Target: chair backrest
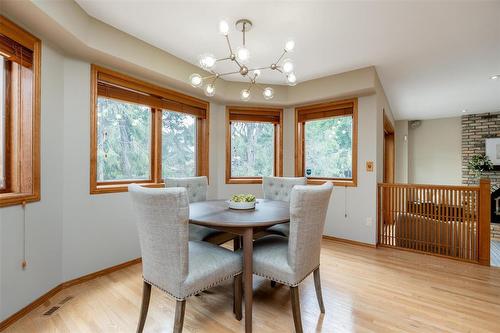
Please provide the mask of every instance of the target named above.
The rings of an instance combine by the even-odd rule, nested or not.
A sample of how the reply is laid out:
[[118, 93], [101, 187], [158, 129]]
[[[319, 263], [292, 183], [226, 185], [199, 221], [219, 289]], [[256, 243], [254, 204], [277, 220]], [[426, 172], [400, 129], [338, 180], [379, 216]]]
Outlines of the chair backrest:
[[136, 217], [136, 223], [138, 230], [142, 257], [143, 273], [144, 279], [169, 292], [177, 290], [188, 274], [188, 236], [189, 206], [186, 188], [146, 188], [133, 184], [128, 187]]
[[289, 202], [290, 200], [290, 195], [292, 188], [296, 185], [307, 185], [307, 178], [303, 177], [263, 177], [262, 180], [264, 196], [265, 199], [286, 201]]
[[290, 211], [290, 229], [288, 249], [288, 261], [290, 266], [296, 275], [302, 278], [309, 273], [319, 265], [322, 235], [331, 194], [333, 187], [332, 183], [328, 182], [319, 186], [295, 186], [291, 192]]
[[165, 178], [165, 187], [182, 187], [186, 188], [188, 195], [188, 199], [190, 203], [202, 201], [205, 201], [207, 196], [208, 180], [206, 176], [202, 176], [198, 177], [174, 178]]

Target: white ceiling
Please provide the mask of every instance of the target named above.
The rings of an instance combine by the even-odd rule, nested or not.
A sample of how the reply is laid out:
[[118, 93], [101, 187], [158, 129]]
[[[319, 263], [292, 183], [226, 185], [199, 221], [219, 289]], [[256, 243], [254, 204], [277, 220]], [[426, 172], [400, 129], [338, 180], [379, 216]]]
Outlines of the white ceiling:
[[[231, 23], [230, 35], [233, 46], [241, 45], [241, 33], [237, 32], [232, 24], [239, 18], [248, 18], [255, 24], [247, 36], [247, 45], [251, 52], [250, 67], [269, 65], [280, 53], [286, 40], [291, 37], [296, 41], [296, 48], [291, 57], [294, 61], [299, 82], [372, 65], [376, 67], [396, 118], [401, 119], [420, 119], [458, 116], [464, 108], [470, 113], [500, 111], [500, 80], [489, 80], [490, 75], [500, 74], [500, 1], [439, 2], [423, 1], [406, 2], [268, 1], [185, 1], [109, 0], [103, 1], [75, 0], [88, 14], [100, 20], [196, 65], [199, 54], [209, 52], [220, 58], [227, 55], [227, 49], [224, 38], [218, 34], [218, 20], [225, 19]], [[273, 71], [262, 74], [262, 82], [284, 84], [282, 75]], [[232, 70], [235, 64], [219, 65], [220, 70]]]

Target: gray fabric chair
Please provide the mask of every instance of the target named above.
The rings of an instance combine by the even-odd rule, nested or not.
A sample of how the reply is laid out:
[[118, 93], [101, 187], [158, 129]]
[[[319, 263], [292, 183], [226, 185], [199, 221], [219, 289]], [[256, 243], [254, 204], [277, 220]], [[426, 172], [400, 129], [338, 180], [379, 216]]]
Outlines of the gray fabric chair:
[[[206, 176], [201, 176], [199, 177], [173, 178], [165, 178], [165, 187], [182, 187], [186, 188], [189, 202], [192, 203], [194, 202], [205, 201], [208, 187], [208, 180]], [[194, 240], [203, 241], [210, 241], [210, 239], [214, 239], [215, 243], [221, 243], [227, 238], [231, 239], [234, 237], [222, 237], [223, 239], [219, 242], [220, 237], [223, 233], [217, 230], [210, 228], [191, 224], [189, 227], [189, 240], [194, 241]]]
[[[262, 180], [264, 196], [265, 199], [285, 201], [290, 202], [290, 195], [292, 188], [296, 185], [307, 185], [307, 177], [263, 177]], [[289, 223], [284, 223], [273, 226], [267, 229], [267, 232], [288, 237], [290, 227]]]
[[128, 186], [135, 213], [141, 249], [143, 272], [143, 294], [140, 319], [138, 324], [137, 331], [142, 332], [147, 314], [152, 285], [173, 297], [177, 302], [175, 316], [174, 332], [181, 332], [182, 330], [186, 298], [212, 287], [228, 279], [235, 278], [234, 285], [235, 291], [234, 308], [237, 319], [241, 319], [241, 282], [242, 260], [240, 255], [224, 248], [205, 242], [188, 240], [189, 206], [186, 188], [166, 188], [160, 189], [146, 188], [133, 184]]
[[276, 235], [270, 235], [254, 241], [253, 260], [253, 269], [255, 274], [290, 287], [293, 313], [296, 333], [302, 332], [298, 286], [313, 271], [317, 297], [321, 312], [325, 312], [322, 298], [319, 272], [321, 241], [328, 207], [333, 185], [328, 182], [320, 186], [296, 186], [291, 190], [290, 209], [290, 234], [288, 238]]

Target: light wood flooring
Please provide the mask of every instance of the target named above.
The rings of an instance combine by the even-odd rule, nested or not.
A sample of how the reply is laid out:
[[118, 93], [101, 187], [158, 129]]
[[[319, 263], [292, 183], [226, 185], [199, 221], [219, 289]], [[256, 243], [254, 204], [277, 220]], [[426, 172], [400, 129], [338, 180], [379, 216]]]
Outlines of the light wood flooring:
[[[317, 305], [312, 277], [307, 278], [300, 288], [301, 303], [304, 332], [500, 332], [500, 269], [487, 267], [393, 249], [377, 249], [325, 240], [322, 247], [321, 272], [326, 314], [321, 316]], [[69, 288], [54, 296], [51, 300], [8, 328], [7, 332], [135, 332], [140, 307], [141, 289], [141, 265], [137, 264], [86, 283]], [[187, 300], [184, 332], [244, 332], [244, 321], [238, 322], [233, 318], [231, 301], [232, 289], [231, 284], [227, 283]], [[293, 327], [288, 288], [282, 286], [272, 289], [268, 281], [256, 277], [254, 284], [254, 332], [293, 332]], [[171, 332], [175, 305], [174, 301], [153, 288], [151, 304], [144, 332]], [[69, 296], [73, 297], [50, 316], [43, 315], [48, 309]]]

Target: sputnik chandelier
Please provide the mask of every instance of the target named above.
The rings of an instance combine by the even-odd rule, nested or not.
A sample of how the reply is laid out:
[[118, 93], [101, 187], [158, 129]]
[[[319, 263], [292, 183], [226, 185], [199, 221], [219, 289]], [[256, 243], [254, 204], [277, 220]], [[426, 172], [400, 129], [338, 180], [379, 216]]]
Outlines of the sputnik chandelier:
[[[296, 85], [296, 77], [294, 73], [294, 65], [291, 59], [287, 58], [283, 59], [286, 54], [293, 51], [295, 44], [294, 40], [289, 40], [285, 43], [284, 50], [276, 61], [267, 66], [254, 68], [249, 68], [248, 63], [250, 59], [250, 52], [245, 43], [246, 33], [252, 28], [252, 22], [247, 19], [239, 19], [235, 25], [237, 30], [242, 32], [242, 45], [234, 51], [229, 38], [229, 24], [225, 21], [219, 21], [219, 31], [225, 38], [227, 42], [229, 53], [227, 57], [217, 58], [212, 54], [204, 54], [199, 57], [199, 66], [212, 74], [204, 77], [196, 73], [192, 74], [189, 79], [192, 86], [198, 88], [203, 88], [206, 96], [215, 96], [215, 85], [218, 79], [225, 76], [233, 74], [239, 74], [243, 77], [248, 79], [250, 85], [246, 88], [241, 90], [240, 95], [241, 100], [246, 101], [250, 99], [254, 87], [262, 92], [264, 98], [267, 100], [274, 98], [274, 90], [270, 87], [264, 87], [256, 81], [263, 70], [270, 70], [277, 71], [284, 74], [287, 84], [291, 86]], [[220, 73], [215, 70], [216, 64], [223, 61], [230, 61], [237, 65], [237, 70], [229, 72]]]

